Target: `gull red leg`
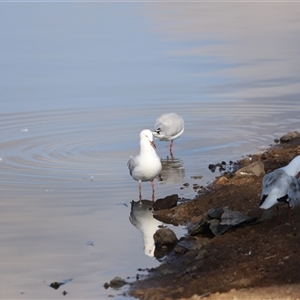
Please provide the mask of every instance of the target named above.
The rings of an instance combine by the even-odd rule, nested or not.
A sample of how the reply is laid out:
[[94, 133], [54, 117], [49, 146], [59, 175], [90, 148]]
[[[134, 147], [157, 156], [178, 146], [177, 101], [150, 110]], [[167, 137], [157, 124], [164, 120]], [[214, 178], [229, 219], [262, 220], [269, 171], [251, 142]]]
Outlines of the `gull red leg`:
[[141, 201], [142, 200], [141, 187], [141, 181], [139, 181], [139, 200]]
[[171, 158], [171, 159], [175, 159], [174, 158], [172, 150], [173, 146], [173, 141], [172, 139], [169, 146], [169, 150]]
[[154, 180], [151, 181], [152, 191], [152, 201], [155, 201], [155, 190], [154, 189], [155, 185]]

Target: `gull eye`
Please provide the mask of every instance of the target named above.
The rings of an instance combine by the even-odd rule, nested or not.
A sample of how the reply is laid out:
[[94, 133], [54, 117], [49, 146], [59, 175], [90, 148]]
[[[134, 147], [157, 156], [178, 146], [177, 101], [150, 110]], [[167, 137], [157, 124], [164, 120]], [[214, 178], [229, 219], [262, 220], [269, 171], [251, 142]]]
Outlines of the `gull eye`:
[[160, 128], [157, 128], [156, 133], [159, 134], [160, 134], [161, 130]]

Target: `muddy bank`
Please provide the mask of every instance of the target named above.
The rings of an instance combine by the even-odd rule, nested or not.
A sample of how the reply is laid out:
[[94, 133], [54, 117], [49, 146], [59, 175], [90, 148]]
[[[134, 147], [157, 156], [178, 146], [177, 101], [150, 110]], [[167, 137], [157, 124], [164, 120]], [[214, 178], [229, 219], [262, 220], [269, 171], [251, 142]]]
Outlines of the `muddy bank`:
[[267, 215], [258, 206], [263, 174], [288, 164], [293, 157], [300, 154], [300, 138], [298, 134], [293, 134], [291, 138], [283, 139], [262, 154], [250, 155], [236, 163], [237, 169], [247, 166], [255, 162], [262, 162], [263, 172], [253, 173], [246, 171], [239, 175], [233, 167], [229, 172], [224, 168], [223, 173], [209, 186], [199, 189], [197, 197], [193, 200], [168, 209], [159, 210], [155, 212], [156, 219], [165, 220], [171, 220], [176, 223], [189, 226], [197, 224], [206, 216], [208, 211], [213, 208], [225, 207], [232, 211], [237, 211], [250, 218], [251, 222], [237, 226], [233, 226], [224, 233], [215, 235], [208, 231], [194, 231], [188, 236], [181, 238], [177, 245], [159, 267], [149, 270], [149, 276], [142, 280], [138, 280], [130, 285], [130, 295], [140, 299], [211, 299], [300, 299], [300, 258], [300, 205], [293, 210], [292, 223], [288, 223], [288, 213], [286, 205], [279, 210], [280, 223], [274, 208]]

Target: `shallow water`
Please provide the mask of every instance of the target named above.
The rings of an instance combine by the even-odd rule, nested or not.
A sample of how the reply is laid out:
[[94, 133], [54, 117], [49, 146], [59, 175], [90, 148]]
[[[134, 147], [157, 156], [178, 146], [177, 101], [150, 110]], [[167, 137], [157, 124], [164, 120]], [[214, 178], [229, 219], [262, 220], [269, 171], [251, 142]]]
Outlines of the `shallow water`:
[[[122, 291], [105, 290], [103, 284], [118, 275], [133, 281], [138, 269], [159, 265], [158, 261], [144, 254], [142, 233], [129, 222], [130, 202], [138, 198], [138, 185], [129, 175], [126, 164], [129, 158], [139, 151], [139, 132], [145, 128], [153, 128], [155, 120], [161, 113], [175, 111], [185, 119], [185, 132], [174, 144], [175, 161], [168, 161], [168, 143], [157, 141], [157, 152], [163, 160], [163, 181], [156, 181], [156, 199], [176, 193], [185, 198], [194, 198], [193, 182], [204, 186], [216, 176], [208, 170], [208, 164], [238, 159], [273, 143], [274, 139], [291, 130], [299, 130], [299, 35], [300, 23], [298, 19], [300, 7], [297, 3], [273, 3], [255, 4], [217, 3], [161, 4], [147, 3], [0, 3], [0, 21], [2, 26], [0, 47], [1, 55], [0, 167], [0, 214], [1, 298], [28, 299], [63, 298], [62, 291], [66, 291], [71, 298], [106, 298], [111, 294], [122, 300]], [[151, 188], [149, 183], [143, 183], [142, 198], [151, 199]], [[65, 280], [69, 281], [57, 290], [50, 288], [49, 283]], [[183, 228], [175, 228], [178, 238], [185, 233]], [[196, 175], [202, 175], [203, 179], [192, 179]], [[181, 189], [186, 181], [191, 186]]]

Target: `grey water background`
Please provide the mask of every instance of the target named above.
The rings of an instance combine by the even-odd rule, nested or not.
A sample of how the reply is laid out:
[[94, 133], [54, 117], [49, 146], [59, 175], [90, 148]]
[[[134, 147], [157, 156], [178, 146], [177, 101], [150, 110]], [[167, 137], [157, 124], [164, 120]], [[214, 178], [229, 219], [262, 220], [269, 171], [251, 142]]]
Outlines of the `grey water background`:
[[[174, 144], [175, 162], [167, 163], [168, 143], [156, 141], [158, 154], [164, 161], [164, 181], [156, 181], [156, 199], [176, 193], [181, 197], [194, 198], [193, 184], [206, 185], [217, 175], [208, 171], [207, 164], [238, 159], [245, 155], [261, 151], [277, 138], [291, 130], [299, 130], [300, 51], [300, 3], [172, 3], [46, 2], [1, 2], [0, 7], [0, 64], [1, 68], [0, 93], [1, 100], [0, 119], [1, 136], [0, 143], [0, 245], [1, 268], [0, 281], [1, 299], [62, 299], [64, 289], [72, 299], [104, 299], [111, 295], [122, 300], [122, 291], [105, 290], [103, 284], [116, 276], [134, 280], [138, 268], [156, 267], [160, 262], [144, 254], [142, 235], [129, 221], [130, 201], [138, 199], [138, 185], [129, 175], [126, 164], [131, 155], [139, 152], [139, 132], [146, 128], [152, 129], [156, 118], [164, 112], [178, 112], [185, 120], [185, 132]], [[150, 183], [143, 183], [142, 198], [151, 199]], [[50, 288], [49, 283], [73, 279], [57, 290]], [[177, 234], [184, 234], [184, 230], [174, 228]], [[191, 185], [182, 189], [184, 182]], [[190, 178], [200, 175], [202, 179]], [[93, 240], [93, 246], [86, 243]]]

